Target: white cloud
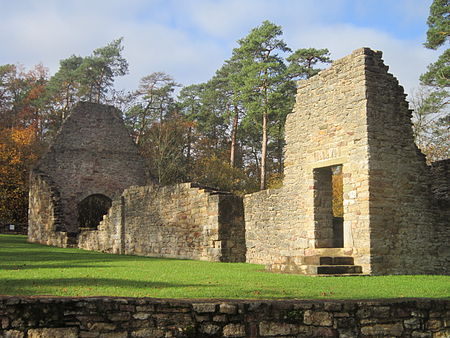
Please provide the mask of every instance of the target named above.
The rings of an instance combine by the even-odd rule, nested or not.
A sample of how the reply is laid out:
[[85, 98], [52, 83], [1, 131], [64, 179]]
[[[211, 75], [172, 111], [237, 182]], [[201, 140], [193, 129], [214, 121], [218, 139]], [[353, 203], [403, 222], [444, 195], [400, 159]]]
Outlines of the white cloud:
[[385, 63], [390, 67], [389, 71], [396, 77], [408, 93], [419, 85], [419, 75], [426, 71], [426, 66], [434, 60], [436, 52], [425, 49], [419, 40], [402, 40], [394, 38], [387, 34], [372, 29], [355, 27], [351, 25], [323, 25], [319, 27], [310, 27], [310, 30], [300, 30], [296, 34], [291, 32], [288, 37], [290, 41], [291, 45], [320, 48], [328, 48], [332, 54], [332, 58], [337, 59], [349, 54], [354, 50], [361, 47], [369, 47], [373, 49], [382, 51]]
[[157, 71], [162, 71], [174, 76], [177, 81], [186, 85], [193, 83], [205, 81], [208, 77], [213, 75], [215, 70], [220, 66], [220, 62], [224, 60], [225, 56], [218, 45], [194, 39], [184, 32], [167, 28], [159, 25], [152, 25], [144, 27], [138, 25], [127, 27], [127, 33], [125, 36], [125, 48], [124, 55], [130, 63], [130, 76], [120, 81], [120, 83], [128, 83], [132, 87], [136, 87], [138, 80], [144, 76]]
[[[350, 5], [357, 3], [351, 0], [331, 0], [324, 2], [309, 0], [177, 0], [90, 1], [86, 0], [70, 1], [43, 0], [39, 1], [14, 1], [0, 0], [2, 7], [0, 14], [0, 43], [3, 47], [0, 56], [0, 64], [20, 62], [29, 67], [41, 62], [53, 72], [57, 71], [59, 61], [73, 54], [88, 55], [94, 49], [102, 46], [116, 38], [124, 36], [124, 54], [130, 65], [130, 75], [118, 80], [118, 86], [131, 90], [137, 87], [140, 78], [154, 71], [165, 71], [184, 84], [196, 83], [208, 80], [229, 56], [238, 39], [248, 34], [249, 30], [267, 19], [283, 27], [285, 39], [292, 49], [307, 47], [329, 48], [334, 59], [351, 53], [354, 49], [364, 46], [382, 50], [386, 63], [391, 67], [391, 71], [408, 90], [418, 85], [418, 77], [436, 57], [436, 52], [426, 50], [422, 46], [424, 35], [407, 40], [397, 37], [386, 28], [382, 32], [374, 28], [360, 27], [346, 22], [346, 11]], [[418, 20], [426, 21], [430, 0], [399, 0], [399, 3], [385, 0], [380, 0], [386, 6], [392, 4], [392, 10], [404, 15], [401, 19], [405, 25], [413, 25]], [[419, 9], [427, 12], [418, 14]]]
[[243, 0], [225, 0], [216, 1], [201, 0], [195, 1], [181, 2], [182, 10], [187, 14], [189, 22], [197, 27], [204, 34], [217, 37], [224, 38], [230, 37], [238, 32], [242, 33], [249, 24], [249, 22], [254, 22], [256, 18], [264, 15], [264, 11], [265, 3], [260, 1], [258, 5], [254, 0], [241, 1]]

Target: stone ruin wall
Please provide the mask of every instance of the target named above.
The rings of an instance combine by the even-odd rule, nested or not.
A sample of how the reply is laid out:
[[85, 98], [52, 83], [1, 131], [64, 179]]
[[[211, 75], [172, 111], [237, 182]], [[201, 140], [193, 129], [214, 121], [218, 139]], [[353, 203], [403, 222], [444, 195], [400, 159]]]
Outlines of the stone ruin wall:
[[68, 247], [68, 239], [67, 232], [62, 231], [62, 213], [59, 193], [54, 184], [48, 176], [32, 173], [30, 176], [30, 183], [28, 217], [29, 221], [28, 232], [28, 241], [49, 245], [64, 247]]
[[[146, 170], [145, 165], [130, 137], [117, 110], [110, 106], [88, 103], [79, 103], [65, 121], [48, 152], [33, 170], [30, 177], [28, 241], [62, 247], [75, 247], [116, 253], [220, 261], [245, 261], [245, 236], [242, 199], [231, 194], [202, 189], [191, 184], [184, 184], [167, 187], [146, 184]], [[81, 228], [78, 223], [78, 205], [84, 198], [94, 194], [100, 194], [112, 199], [112, 205], [96, 230]]]
[[245, 262], [245, 241], [242, 199], [234, 195], [205, 190], [190, 183], [171, 186], [162, 187], [152, 186], [132, 187], [125, 190], [121, 197], [113, 201], [112, 207], [99, 226], [98, 230], [85, 230], [80, 233], [78, 243], [79, 248], [122, 254], [131, 254], [158, 257], [234, 262]]
[[432, 204], [437, 210], [437, 219], [434, 235], [433, 242], [438, 243], [435, 252], [441, 261], [448, 267], [450, 264], [450, 227], [449, 223], [450, 217], [450, 159], [443, 160], [432, 163], [431, 168], [431, 175], [432, 177], [431, 186], [433, 194], [433, 199]]
[[[314, 274], [311, 268], [321, 256], [349, 256], [368, 274], [430, 273], [445, 274], [450, 273], [449, 248], [449, 161], [443, 161], [428, 168], [412, 137], [410, 115], [403, 91], [381, 60], [381, 53], [363, 48], [340, 60], [311, 79], [300, 82], [294, 112], [288, 116], [286, 124], [285, 175], [284, 186], [279, 189], [263, 191], [244, 197], [244, 207], [240, 198], [203, 189], [187, 183], [170, 187], [145, 186], [145, 167], [116, 110], [111, 107], [83, 103], [68, 117], [49, 152], [32, 172], [30, 182], [29, 241], [64, 247], [70, 246], [116, 253], [223, 261], [244, 261], [268, 265], [270, 270]], [[324, 168], [342, 164], [344, 211], [344, 248], [331, 248], [327, 220], [320, 214], [331, 202], [323, 194]], [[77, 204], [90, 194], [102, 194], [112, 198], [112, 206], [97, 230], [79, 229], [77, 222]], [[245, 210], [245, 228], [242, 219]]]
[[368, 151], [365, 109], [366, 103], [365, 78], [365, 50], [357, 50], [351, 55], [334, 62], [332, 67], [323, 71], [308, 81], [300, 81], [293, 114], [288, 115], [286, 125], [285, 168], [285, 176], [282, 189], [269, 190], [246, 196], [245, 201], [247, 247], [247, 261], [272, 265], [272, 269], [287, 270], [291, 262], [302, 271], [291, 271], [307, 273], [308, 257], [314, 258], [322, 253], [325, 249], [316, 249], [316, 234], [314, 214], [314, 202], [315, 184], [312, 169], [342, 164], [344, 193], [344, 207], [345, 249], [337, 249], [333, 254], [353, 256], [356, 264], [361, 265], [365, 273], [370, 273], [369, 239], [368, 166]]
[[[144, 185], [146, 181], [146, 171], [143, 159], [139, 156], [137, 148], [130, 138], [117, 110], [113, 107], [84, 102], [77, 105], [64, 122], [48, 152], [45, 154], [31, 173], [30, 214], [29, 241], [49, 244], [54, 236], [61, 237], [55, 231], [64, 232], [71, 237], [75, 236], [78, 231], [78, 214], [77, 209], [78, 203], [88, 196], [94, 194], [102, 194], [111, 199], [121, 194], [124, 189], [132, 185]], [[59, 208], [58, 212], [51, 214], [48, 210], [43, 212], [39, 203], [41, 189], [43, 199], [49, 200], [48, 191], [51, 191], [51, 199]], [[38, 220], [43, 217], [47, 218], [45, 222]]]
[[[369, 180], [370, 242], [372, 271], [376, 274], [409, 274], [413, 273], [434, 274], [450, 274], [450, 219], [443, 220], [439, 217], [444, 213], [448, 214], [448, 205], [440, 209], [440, 196], [433, 194], [432, 188], [434, 180], [439, 180], [439, 175], [434, 175], [426, 164], [424, 155], [420, 152], [414, 142], [411, 119], [412, 115], [402, 89], [395, 77], [387, 72], [388, 67], [383, 65], [380, 55], [371, 59], [366, 63], [367, 113], [367, 121], [369, 136]], [[447, 182], [441, 185], [448, 187], [448, 175]]]
[[[294, 111], [288, 116], [286, 124], [285, 171], [284, 185], [281, 189], [262, 191], [245, 197], [247, 256], [247, 262], [266, 264], [273, 270], [308, 273], [308, 264], [316, 264], [314, 257], [322, 255], [353, 256], [356, 264], [363, 266], [363, 273], [381, 274], [450, 273], [448, 218], [438, 217], [443, 214], [448, 215], [448, 206], [438, 210], [436, 200], [430, 190], [432, 178], [423, 156], [414, 144], [408, 107], [403, 90], [382, 62], [381, 54], [364, 47], [333, 63], [332, 67], [305, 81], [300, 81]], [[341, 164], [343, 174], [344, 224], [344, 249], [318, 248], [318, 242], [327, 236], [315, 211], [325, 200], [313, 203], [318, 194], [319, 176], [314, 177], [314, 169]], [[436, 180], [442, 180], [444, 169]]]

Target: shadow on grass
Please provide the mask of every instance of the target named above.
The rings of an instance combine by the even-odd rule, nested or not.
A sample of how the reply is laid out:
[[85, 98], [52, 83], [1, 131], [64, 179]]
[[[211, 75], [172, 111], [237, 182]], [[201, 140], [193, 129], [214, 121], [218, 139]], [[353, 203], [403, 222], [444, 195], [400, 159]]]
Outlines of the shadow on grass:
[[[0, 252], [0, 270], [15, 270], [34, 269], [47, 268], [51, 269], [64, 268], [104, 268], [111, 267], [110, 263], [114, 262], [137, 261], [142, 257], [131, 256], [113, 255], [80, 251], [78, 252], [44, 251], [27, 250], [22, 252]], [[116, 263], [114, 266], [118, 267]]]
[[97, 265], [91, 264], [93, 265], [82, 264], [76, 265], [78, 264], [21, 264], [17, 264], [17, 259], [14, 264], [5, 265], [0, 263], [0, 270], [22, 270], [45, 269], [54, 269], [85, 268], [89, 269], [94, 268], [107, 268], [112, 266], [104, 265]]
[[26, 242], [27, 236], [25, 235], [16, 235], [0, 234], [0, 239], [2, 243], [21, 243]]
[[129, 280], [123, 279], [101, 278], [95, 278], [81, 277], [77, 278], [33, 279], [14, 279], [0, 280], [0, 294], [17, 295], [27, 295], [46, 294], [63, 295], [64, 292], [70, 292], [72, 295], [78, 291], [88, 291], [99, 295], [105, 293], [105, 289], [111, 289], [115, 291], [120, 291], [124, 293], [139, 289], [140, 293], [144, 289], [148, 289], [149, 293], [153, 289], [177, 288], [186, 287], [199, 287], [203, 288], [212, 286], [197, 284], [188, 284], [144, 281]]
[[80, 268], [84, 267], [89, 268], [101, 267], [102, 269], [109, 266], [102, 263], [115, 262], [127, 262], [144, 260], [153, 262], [166, 261], [171, 259], [124, 255], [117, 255], [91, 251], [87, 251], [76, 249], [64, 249], [26, 242], [26, 236], [10, 236], [0, 235], [0, 269], [7, 270], [35, 269], [42, 268]]
[[31, 247], [26, 250], [14, 251], [9, 252], [5, 250], [0, 251], [0, 259], [6, 259], [10, 258], [17, 261], [22, 261], [26, 260], [33, 261], [56, 261], [60, 260], [65, 261], [79, 261], [83, 260], [96, 261], [104, 261], [104, 260], [112, 257], [116, 260], [129, 260], [137, 257], [137, 256], [109, 254], [91, 251], [91, 252], [79, 250], [65, 249], [57, 249], [50, 247], [48, 247], [43, 250], [34, 250], [34, 247]]

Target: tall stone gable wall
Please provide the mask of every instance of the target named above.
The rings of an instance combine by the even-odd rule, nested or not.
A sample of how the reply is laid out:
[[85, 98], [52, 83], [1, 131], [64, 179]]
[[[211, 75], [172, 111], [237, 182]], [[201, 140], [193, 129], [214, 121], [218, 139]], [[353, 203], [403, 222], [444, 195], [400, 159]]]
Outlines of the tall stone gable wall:
[[[449, 206], [441, 205], [442, 196], [432, 193], [433, 182], [439, 175], [432, 175], [433, 168], [426, 166], [424, 157], [415, 145], [411, 125], [411, 112], [408, 108], [403, 89], [395, 78], [387, 72], [387, 66], [382, 65], [381, 54], [366, 60], [367, 116], [367, 122], [369, 137], [369, 177], [370, 245], [372, 257], [372, 271], [377, 274], [438, 273], [450, 273], [450, 218], [444, 219], [440, 216], [448, 214]], [[448, 175], [446, 185], [443, 181], [441, 187], [448, 186]], [[438, 168], [439, 164], [432, 167]]]
[[[245, 196], [244, 200], [246, 223], [247, 262], [267, 264], [274, 270], [308, 273], [308, 265], [315, 262], [314, 257], [326, 255], [354, 257], [355, 264], [361, 265], [364, 273], [380, 274], [395, 273], [449, 273], [448, 232], [448, 220], [437, 221], [438, 215], [444, 213], [433, 205], [434, 198], [430, 189], [432, 180], [422, 154], [417, 150], [412, 137], [410, 114], [402, 89], [381, 60], [381, 53], [364, 47], [333, 63], [332, 67], [305, 81], [300, 81], [294, 111], [288, 116], [286, 124], [285, 175], [283, 187], [276, 190], [268, 190]], [[344, 248], [318, 248], [317, 243], [321, 234], [320, 223], [315, 216], [315, 197], [317, 193], [318, 183], [314, 176], [314, 169], [342, 164], [344, 211]]]
[[[355, 257], [355, 263], [363, 266], [365, 272], [370, 273], [370, 262], [368, 162], [368, 141], [366, 121], [365, 58], [365, 50], [357, 50], [351, 55], [334, 62], [333, 66], [308, 80], [299, 82], [294, 112], [286, 118], [285, 176], [282, 188], [273, 191], [269, 190], [245, 196], [247, 250], [247, 262], [270, 264], [282, 270], [288, 268], [290, 263], [300, 268], [307, 265], [304, 257], [321, 255], [321, 249], [315, 249], [314, 195], [315, 185], [312, 169], [341, 164], [343, 172], [346, 254]], [[343, 254], [342, 248], [337, 254]], [[305, 270], [299, 272], [309, 273]]]
[[121, 197], [113, 201], [113, 205], [101, 223], [98, 230], [82, 231], [79, 237], [78, 244], [79, 248], [115, 253], [215, 261], [238, 262], [245, 262], [245, 245], [244, 222], [242, 199], [237, 196], [209, 191], [195, 186], [189, 183], [164, 187], [149, 186], [137, 187], [132, 187], [124, 191]]
[[[129, 136], [117, 110], [110, 106], [88, 103], [79, 103], [64, 122], [48, 152], [43, 157], [31, 173], [31, 187], [29, 235], [29, 241], [47, 243], [52, 241], [56, 231], [75, 233], [79, 232], [77, 208], [78, 203], [88, 196], [94, 194], [102, 194], [112, 199], [120, 195], [125, 188], [134, 185], [144, 185], [146, 181], [146, 171], [143, 159], [139, 156], [137, 148]], [[58, 205], [59, 209], [57, 213], [52, 212], [38, 201], [41, 197], [45, 200], [51, 200]], [[38, 220], [46, 216], [46, 220]], [[54, 191], [50, 195], [47, 191]]]

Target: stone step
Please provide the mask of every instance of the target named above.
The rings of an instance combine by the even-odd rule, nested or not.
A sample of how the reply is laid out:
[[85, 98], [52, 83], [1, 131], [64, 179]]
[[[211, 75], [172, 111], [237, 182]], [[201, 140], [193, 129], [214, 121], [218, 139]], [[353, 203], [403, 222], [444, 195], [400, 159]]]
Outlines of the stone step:
[[362, 268], [361, 266], [349, 265], [321, 265], [315, 267], [316, 273], [317, 274], [335, 275], [346, 274], [358, 274], [362, 273]]
[[342, 257], [320, 257], [319, 260], [319, 265], [354, 265], [354, 258], [352, 257], [346, 256], [348, 257], [344, 257], [340, 256]]

